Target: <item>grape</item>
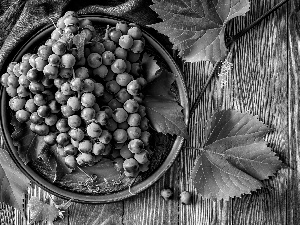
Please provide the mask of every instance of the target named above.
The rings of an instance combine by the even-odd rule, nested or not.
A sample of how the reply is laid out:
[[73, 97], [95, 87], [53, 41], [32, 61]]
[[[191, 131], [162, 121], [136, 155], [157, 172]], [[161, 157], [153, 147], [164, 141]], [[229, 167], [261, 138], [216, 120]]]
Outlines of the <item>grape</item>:
[[[85, 35], [85, 41], [84, 39], [85, 44], [91, 40], [93, 38], [94, 34], [93, 35], [94, 31], [93, 29], [92, 31], [92, 28], [92, 27], [86, 28], [85, 28], [81, 31], [82, 32], [80, 33]], [[89, 28], [90, 28], [91, 28], [90, 30]]]
[[50, 144], [48, 145], [52, 145], [56, 144], [56, 140], [57, 136], [55, 133], [49, 133], [48, 135], [44, 136], [44, 139], [45, 143]]
[[40, 57], [37, 57], [35, 60], [35, 69], [39, 71], [43, 71], [44, 67], [49, 63], [47, 61]]
[[[8, 82], [8, 77], [11, 75], [8, 73], [4, 73], [1, 77], [1, 82], [2, 86], [7, 87], [8, 87], [7, 80]], [[20, 77], [19, 79], [19, 84], [20, 82]], [[22, 74], [21, 78], [23, 76]], [[21, 83], [20, 85], [22, 85]], [[29, 83], [28, 84], [29, 86]]]
[[131, 63], [127, 60], [125, 60], [126, 66], [126, 68], [125, 72], [128, 73], [131, 71]]
[[131, 51], [134, 53], [141, 53], [144, 49], [144, 42], [140, 40], [134, 40], [133, 43], [132, 48], [131, 46]]
[[73, 78], [70, 82], [70, 86], [71, 90], [75, 91], [77, 92], [81, 90], [82, 86], [82, 82], [80, 78]]
[[135, 126], [139, 126], [141, 122], [141, 116], [137, 113], [133, 113], [132, 115], [131, 113], [128, 117], [127, 121], [129, 125], [130, 126], [134, 127]]
[[135, 80], [131, 81], [127, 86], [127, 89], [128, 93], [134, 96], [138, 95], [140, 93], [141, 87], [141, 86], [137, 80]]
[[44, 60], [47, 60], [50, 55], [52, 54], [52, 50], [50, 46], [42, 45], [38, 48], [37, 55]]
[[78, 128], [74, 128], [70, 130], [69, 133], [70, 137], [74, 140], [76, 141], [80, 141], [83, 140], [85, 134], [84, 133], [82, 129]]
[[26, 76], [26, 77], [29, 81], [33, 82], [41, 80], [43, 76], [42, 73], [41, 73], [35, 68], [30, 69], [27, 73]]
[[45, 86], [45, 88], [51, 88], [53, 86], [54, 82], [54, 80], [52, 79], [50, 79], [46, 77], [44, 77], [41, 81], [43, 86]]
[[55, 80], [54, 78], [54, 85], [59, 89], [60, 89], [62, 84], [68, 81], [65, 79], [60, 78], [56, 78]]
[[9, 100], [9, 104], [10, 108], [14, 111], [19, 111], [17, 110], [23, 109], [24, 105], [25, 107], [26, 102], [25, 98], [17, 97], [18, 96], [14, 97]]
[[90, 49], [91, 53], [97, 53], [101, 55], [105, 50], [104, 45], [102, 43], [95, 41], [93, 41], [90, 45]]
[[[120, 157], [120, 149], [118, 149], [114, 148], [111, 154], [111, 155], [113, 158], [117, 158]], [[116, 165], [115, 166], [116, 168]]]
[[74, 11], [68, 11], [66, 12], [65, 12], [64, 16], [62, 18], [64, 19], [69, 16], [78, 17], [78, 14]]
[[113, 110], [108, 106], [102, 106], [100, 109], [103, 111], [105, 111], [109, 118], [112, 117]]
[[105, 126], [107, 130], [111, 131], [112, 132], [116, 130], [117, 128], [117, 123], [113, 120], [115, 119], [109, 118], [107, 121]]
[[102, 96], [100, 100], [101, 100], [102, 103], [107, 103], [112, 100], [114, 96], [108, 92], [106, 91], [104, 91]]
[[64, 28], [64, 33], [67, 34], [77, 34], [78, 32], [78, 27], [74, 25], [70, 25]]
[[113, 52], [109, 51], [105, 51], [102, 55], [102, 63], [105, 65], [112, 65], [115, 60], [115, 54], [114, 56]]
[[74, 112], [71, 107], [68, 105], [62, 105], [61, 108], [61, 112], [63, 116], [67, 118], [75, 114], [75, 110]]
[[70, 129], [70, 128], [68, 124], [68, 119], [64, 118], [62, 118], [58, 120], [56, 124], [56, 127], [59, 132], [64, 133], [69, 131]]
[[11, 75], [14, 75], [13, 69], [14, 67], [17, 63], [18, 62], [10, 62], [7, 68], [7, 71], [5, 71]]
[[150, 161], [147, 162], [143, 164], [141, 164], [139, 165], [139, 169], [141, 172], [145, 172], [148, 171], [150, 163]]
[[129, 28], [127, 23], [123, 21], [119, 21], [116, 25], [116, 29], [120, 30], [122, 33], [123, 34], [127, 34]]
[[30, 121], [35, 124], [41, 124], [45, 121], [44, 120], [41, 116], [39, 116], [37, 112], [33, 112], [30, 116]]
[[127, 50], [124, 49], [120, 47], [117, 47], [114, 53], [115, 54], [115, 58], [117, 59], [121, 59], [125, 60], [127, 57]]
[[59, 146], [59, 144], [56, 149], [56, 152], [62, 157], [66, 157], [67, 155], [64, 150], [63, 146]]
[[30, 118], [30, 113], [27, 111], [23, 109], [19, 110], [16, 112], [16, 118], [19, 122], [24, 123], [22, 122], [27, 122]]
[[147, 80], [145, 78], [141, 77], [140, 77], [136, 79], [137, 81], [141, 86], [141, 87], [145, 87], [147, 83]]
[[106, 112], [104, 111], [99, 111], [98, 113], [97, 111], [95, 118], [98, 123], [103, 126], [106, 125], [108, 118], [109, 118]]
[[103, 85], [100, 83], [95, 83], [94, 85], [94, 89], [93, 94], [97, 97], [103, 96], [104, 92], [104, 90], [105, 90]]
[[102, 132], [100, 136], [98, 137], [97, 141], [102, 142], [100, 143], [106, 144], [110, 143], [111, 139], [112, 141], [112, 136], [110, 132], [107, 130], [102, 130]]
[[127, 130], [128, 126], [129, 128], [129, 123], [128, 125], [127, 121], [126, 121], [122, 123], [118, 123], [118, 128], [122, 129]]
[[131, 98], [131, 95], [127, 92], [126, 88], [122, 88], [115, 96], [117, 100], [121, 103], [124, 103]]
[[23, 55], [21, 61], [24, 62], [29, 62], [29, 60], [32, 54], [31, 53], [27, 53]]
[[20, 63], [18, 63], [14, 65], [13, 70], [13, 74], [10, 75], [14, 75], [18, 77], [23, 74], [20, 73]]
[[134, 155], [129, 149], [126, 143], [120, 150], [120, 155], [125, 159], [126, 159], [134, 157]]
[[126, 68], [126, 62], [122, 59], [116, 59], [111, 66], [111, 70], [115, 73], [117, 73], [117, 74], [125, 72]]
[[116, 170], [122, 172], [124, 170], [123, 167], [124, 159], [115, 157], [114, 162], [114, 163]]
[[62, 28], [56, 28], [56, 29], [52, 31], [51, 36], [51, 40], [52, 40], [56, 41], [60, 39], [63, 33], [63, 32]]
[[122, 123], [126, 121], [128, 117], [128, 113], [122, 108], [117, 108], [113, 111], [112, 118], [118, 123]]
[[130, 73], [136, 77], [139, 77], [142, 73], [143, 72], [142, 67], [140, 63], [132, 63], [131, 65], [131, 69]]
[[67, 53], [63, 55], [62, 54], [61, 61], [61, 65], [65, 68], [72, 68], [75, 64], [76, 60], [74, 56], [71, 54]]
[[59, 145], [63, 147], [67, 146], [70, 142], [70, 135], [69, 137], [68, 133], [59, 133], [57, 136], [56, 141]]
[[121, 129], [116, 129], [113, 134], [113, 139], [118, 143], [124, 143], [127, 139], [127, 132], [125, 130]]
[[108, 104], [109, 107], [113, 110], [114, 110], [118, 108], [122, 108], [123, 105], [116, 99], [112, 99]]
[[123, 106], [125, 110], [129, 113], [135, 113], [137, 112], [139, 108], [139, 104], [136, 100], [132, 99], [130, 99], [126, 101]]
[[95, 118], [95, 114], [96, 114], [94, 109], [92, 108], [84, 108], [83, 110], [82, 108], [81, 114], [81, 118], [85, 120], [85, 121], [89, 121]]
[[106, 90], [107, 90], [112, 93], [114, 94], [118, 92], [120, 89], [120, 85], [114, 80], [110, 81], [109, 80], [106, 84]]
[[150, 136], [151, 136], [150, 132], [146, 131], [145, 131], [141, 132], [140, 140], [141, 138], [142, 142], [143, 140], [144, 146], [148, 146], [149, 144]]
[[73, 76], [73, 73], [71, 68], [60, 68], [59, 76], [63, 78], [69, 79], [70, 78]]
[[18, 81], [18, 77], [14, 75], [9, 75], [7, 79], [7, 85], [13, 87], [13, 88], [17, 88], [19, 85]]
[[84, 140], [80, 142], [79, 145], [78, 150], [83, 153], [90, 153], [92, 151], [93, 145], [91, 141], [89, 140]]
[[68, 15], [70, 16], [65, 17], [64, 22], [65, 26], [68, 27], [70, 25], [74, 25], [79, 26], [79, 19], [76, 17], [72, 15]]
[[131, 51], [129, 53], [128, 51], [127, 59], [129, 62], [134, 63], [138, 61], [140, 57], [140, 53], [135, 53]]
[[148, 118], [144, 117], [141, 119], [140, 126], [141, 130], [144, 131], [148, 130], [149, 128], [149, 122]]
[[34, 68], [36, 67], [36, 61], [35, 61], [38, 56], [37, 54], [32, 54], [29, 59], [29, 61], [28, 61], [30, 65]]
[[133, 39], [130, 35], [126, 34], [127, 35], [122, 35], [119, 39], [119, 43], [120, 47], [122, 47], [124, 49], [130, 49], [132, 47], [133, 43]]
[[70, 106], [73, 111], [77, 111], [81, 109], [81, 104], [79, 98], [78, 98], [74, 96], [70, 97], [67, 101], [67, 105]]
[[108, 73], [108, 69], [106, 65], [102, 64], [104, 65], [101, 65], [98, 67], [94, 69], [93, 70], [93, 75], [101, 78], [105, 78], [106, 77]]
[[29, 112], [32, 113], [37, 111], [38, 107], [34, 102], [34, 101], [33, 99], [29, 99], [29, 101], [28, 99], [25, 105], [25, 109]]
[[124, 143], [118, 143], [114, 142], [114, 145], [115, 149], [121, 150], [120, 149], [125, 145], [125, 141]]
[[88, 25], [91, 26], [92, 26], [92, 22], [88, 19], [79, 19], [79, 27], [82, 28], [83, 28]]
[[49, 106], [45, 105], [42, 105], [41, 107], [40, 105], [37, 111], [38, 115], [44, 118], [47, 117], [51, 114], [51, 110]]
[[92, 153], [95, 155], [102, 155], [105, 150], [105, 144], [104, 144], [100, 142], [96, 142], [96, 144], [95, 142], [92, 149]]
[[30, 95], [30, 93], [28, 89], [29, 88], [27, 88], [23, 86], [19, 86], [17, 89], [17, 93], [19, 97], [26, 97]]
[[96, 100], [95, 96], [91, 93], [84, 93], [81, 97], [81, 104], [85, 107], [91, 107], [95, 104]]
[[66, 153], [68, 155], [76, 155], [78, 151], [78, 148], [77, 148], [71, 144], [70, 144], [64, 147], [65, 154]]
[[114, 52], [116, 48], [116, 43], [115, 45], [114, 41], [109, 40], [105, 40], [103, 43], [105, 50], [108, 51]]
[[44, 136], [48, 135], [49, 131], [49, 126], [47, 126], [47, 125], [43, 123], [44, 124], [36, 124], [34, 130], [35, 128], [35, 133], [39, 135], [40, 136]]
[[71, 169], [75, 169], [77, 165], [77, 162], [74, 155], [67, 155], [64, 160], [66, 166]]
[[123, 166], [124, 170], [130, 173], [134, 173], [138, 171], [139, 169], [139, 165], [137, 161], [133, 158], [128, 158], [124, 161]]
[[49, 104], [49, 107], [51, 111], [51, 113], [58, 113], [60, 110], [60, 104], [55, 100], [51, 100]]
[[126, 73], [121, 73], [117, 75], [116, 78], [116, 82], [121, 86], [127, 86], [133, 79], [133, 78], [130, 74]]
[[34, 102], [37, 106], [41, 106], [46, 104], [47, 102], [45, 98], [44, 99], [44, 95], [40, 94], [35, 94], [33, 100], [34, 98]]
[[64, 95], [70, 95], [74, 94], [74, 92], [71, 88], [71, 84], [68, 82], [66, 82], [62, 84], [61, 89], [61, 93]]
[[13, 97], [17, 96], [17, 89], [11, 86], [7, 87], [6, 90], [7, 94], [11, 97]]
[[81, 58], [76, 60], [75, 66], [84, 66], [86, 63], [86, 58], [85, 57], [81, 57]]
[[82, 91], [84, 92], [93, 92], [95, 87], [95, 84], [93, 80], [89, 79], [86, 79], [84, 80], [83, 81]]
[[149, 162], [148, 155], [147, 151], [144, 150], [139, 153], [136, 153], [134, 156], [134, 158], [139, 162], [137, 163], [144, 164]]
[[[50, 46], [52, 49], [52, 45], [58, 40], [48, 39], [45, 43], [46, 46]], [[30, 62], [30, 64], [31, 64], [31, 63]]]
[[96, 113], [100, 111], [100, 107], [98, 103], [95, 103], [93, 107]]
[[119, 30], [115, 28], [111, 28], [108, 35], [111, 40], [117, 43], [118, 43], [119, 39], [122, 35], [122, 32]]
[[89, 77], [89, 70], [85, 67], [81, 67], [75, 70], [75, 77], [82, 79], [82, 80], [85, 79]]
[[49, 115], [51, 116], [45, 117], [44, 121], [45, 119], [45, 124], [49, 126], [51, 126], [55, 125], [58, 120], [58, 119], [57, 115], [53, 114]]
[[105, 78], [104, 77], [104, 81], [106, 81], [106, 82], [114, 79], [115, 75], [115, 73], [111, 71], [110, 67], [108, 70], [108, 72]]
[[48, 64], [43, 68], [43, 72], [46, 77], [50, 79], [54, 79], [58, 77], [58, 68], [49, 64]]
[[140, 28], [136, 26], [134, 26], [130, 28], [129, 27], [128, 34], [129, 35], [134, 39], [141, 39], [142, 35], [142, 32]]
[[98, 124], [94, 122], [90, 123], [87, 127], [87, 134], [92, 138], [97, 138], [101, 135], [102, 131], [102, 130], [99, 124]]
[[48, 59], [48, 63], [53, 66], [57, 66], [56, 67], [60, 66], [61, 60], [60, 56], [59, 56], [55, 54], [51, 54]]
[[73, 115], [69, 117], [68, 118], [68, 125], [72, 128], [78, 128], [81, 124], [81, 118], [77, 115]]
[[102, 56], [98, 53], [92, 53], [87, 57], [87, 61], [88, 65], [92, 68], [96, 68], [99, 67], [102, 63]]
[[31, 69], [32, 68], [29, 63], [28, 61], [24, 62], [21, 62], [20, 65], [19, 72], [24, 75], [26, 75], [30, 68]]
[[52, 50], [55, 54], [60, 56], [64, 55], [67, 49], [67, 45], [63, 42], [62, 41], [58, 41], [54, 43], [53, 42], [51, 49], [52, 47]]
[[135, 139], [131, 140], [128, 144], [128, 149], [133, 153], [140, 153], [141, 151], [144, 147], [144, 143], [139, 139]]
[[94, 160], [93, 156], [91, 154], [87, 153], [80, 153], [76, 158], [77, 163], [79, 166], [88, 165], [92, 165], [92, 164]]
[[141, 137], [141, 133], [142, 133], [141, 129], [138, 127], [129, 127], [127, 130], [128, 138], [131, 139], [137, 139]]

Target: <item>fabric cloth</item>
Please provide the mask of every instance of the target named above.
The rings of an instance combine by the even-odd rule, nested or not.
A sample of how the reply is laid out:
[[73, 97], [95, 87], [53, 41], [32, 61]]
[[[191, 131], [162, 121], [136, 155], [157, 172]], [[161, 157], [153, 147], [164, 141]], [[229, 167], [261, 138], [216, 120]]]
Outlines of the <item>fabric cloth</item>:
[[0, 0], [0, 70], [5, 69], [9, 62], [7, 57], [16, 49], [32, 34], [45, 25], [52, 23], [51, 20], [55, 22], [67, 11], [76, 11], [79, 15], [86, 14], [103, 14], [117, 16], [131, 21], [141, 25], [145, 25], [157, 22], [157, 15], [148, 7], [153, 2], [150, 0], [80, 0], [79, 1], [75, 0]]

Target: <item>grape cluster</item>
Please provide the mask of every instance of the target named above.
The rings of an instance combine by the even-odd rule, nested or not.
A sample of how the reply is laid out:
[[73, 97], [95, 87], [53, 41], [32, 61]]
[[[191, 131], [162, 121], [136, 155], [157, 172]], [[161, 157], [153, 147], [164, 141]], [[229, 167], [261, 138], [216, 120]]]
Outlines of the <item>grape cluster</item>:
[[[149, 143], [150, 137], [149, 124], [143, 104], [143, 95], [141, 91], [147, 82], [143, 77], [143, 71], [140, 59], [144, 49], [145, 43], [141, 30], [137, 25], [124, 22], [118, 22], [115, 27], [108, 27], [102, 41], [94, 41], [96, 32], [90, 20], [86, 19], [79, 19], [75, 12], [69, 11], [58, 20], [56, 28], [51, 34], [51, 38], [38, 48], [37, 53], [29, 53], [24, 55], [21, 62], [10, 62], [6, 72], [1, 77], [1, 82], [10, 98], [9, 103], [10, 108], [15, 112], [16, 119], [22, 123], [27, 122], [34, 133], [44, 137], [44, 141], [50, 145], [56, 145], [58, 154], [64, 157], [65, 163], [69, 168], [73, 169], [77, 166], [90, 166], [98, 162], [104, 157], [113, 157], [117, 169], [124, 172], [126, 176], [133, 177], [140, 171], [147, 171], [149, 163]], [[77, 34], [84, 38], [82, 44], [84, 54], [79, 54], [80, 50], [74, 43]]]

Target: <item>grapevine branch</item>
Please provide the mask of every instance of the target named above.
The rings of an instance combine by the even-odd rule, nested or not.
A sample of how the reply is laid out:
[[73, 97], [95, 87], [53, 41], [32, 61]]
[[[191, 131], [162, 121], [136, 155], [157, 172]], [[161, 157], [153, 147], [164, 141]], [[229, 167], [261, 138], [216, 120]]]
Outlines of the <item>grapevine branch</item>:
[[[250, 30], [257, 25], [263, 20], [269, 16], [269, 15], [282, 6], [290, 0], [284, 0], [274, 6], [260, 17], [252, 23], [247, 27], [229, 39], [230, 40], [226, 43], [226, 47], [232, 49], [233, 44], [240, 38], [244, 35]], [[221, 65], [220, 62], [216, 62], [207, 80], [197, 97], [195, 101], [190, 110], [190, 118], [194, 113], [201, 100], [202, 96], [204, 93], [211, 80], [214, 76], [217, 68]]]

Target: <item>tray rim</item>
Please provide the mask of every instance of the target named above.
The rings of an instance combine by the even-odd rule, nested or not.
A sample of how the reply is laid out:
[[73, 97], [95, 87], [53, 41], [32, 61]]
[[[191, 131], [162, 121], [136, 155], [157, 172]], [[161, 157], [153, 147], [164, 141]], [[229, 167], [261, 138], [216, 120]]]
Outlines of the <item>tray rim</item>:
[[[12, 139], [8, 130], [7, 112], [6, 103], [8, 97], [3, 87], [1, 87], [1, 110], [0, 131], [9, 153], [13, 160], [21, 171], [33, 182], [46, 191], [54, 195], [64, 199], [71, 199], [75, 202], [86, 203], [107, 203], [120, 201], [133, 196], [147, 189], [151, 186], [171, 167], [179, 153], [185, 138], [177, 136], [175, 141], [169, 154], [165, 160], [157, 170], [146, 179], [135, 185], [128, 189], [123, 190], [115, 193], [103, 195], [91, 195], [72, 192], [61, 188], [49, 182], [39, 175], [27, 165], [26, 166], [18, 156], [16, 148], [13, 144]], [[169, 53], [152, 35], [147, 32], [145, 27], [141, 27], [143, 31], [144, 38], [157, 50], [166, 61], [172, 72], [174, 73], [179, 92], [180, 102], [183, 108], [184, 118], [186, 125], [188, 125], [189, 119], [189, 101], [187, 91], [182, 73], [172, 56]], [[19, 61], [22, 53], [26, 53], [27, 48], [42, 36], [50, 34], [55, 28], [52, 23], [42, 28], [33, 34], [19, 49], [16, 54], [14, 54], [13, 60]], [[110, 24], [112, 25], [119, 21], [124, 21], [124, 19], [105, 15], [96, 14], [94, 15], [80, 15], [79, 18], [85, 18], [102, 23]]]

